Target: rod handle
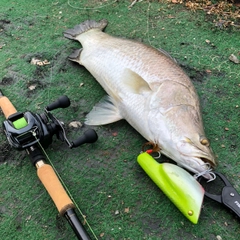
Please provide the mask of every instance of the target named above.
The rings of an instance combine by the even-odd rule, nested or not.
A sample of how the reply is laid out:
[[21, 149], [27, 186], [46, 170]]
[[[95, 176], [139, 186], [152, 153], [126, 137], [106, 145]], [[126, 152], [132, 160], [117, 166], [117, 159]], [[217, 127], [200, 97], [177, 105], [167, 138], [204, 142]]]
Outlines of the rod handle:
[[73, 203], [66, 192], [53, 169], [50, 165], [44, 163], [39, 166], [36, 163], [37, 169], [37, 174], [42, 183], [51, 197], [57, 208], [60, 214], [60, 215], [64, 215], [66, 211], [70, 208], [74, 208], [74, 204]]
[[0, 108], [1, 108], [3, 113], [4, 113], [6, 119], [11, 115], [17, 112], [17, 111], [13, 105], [7, 97], [0, 94]]

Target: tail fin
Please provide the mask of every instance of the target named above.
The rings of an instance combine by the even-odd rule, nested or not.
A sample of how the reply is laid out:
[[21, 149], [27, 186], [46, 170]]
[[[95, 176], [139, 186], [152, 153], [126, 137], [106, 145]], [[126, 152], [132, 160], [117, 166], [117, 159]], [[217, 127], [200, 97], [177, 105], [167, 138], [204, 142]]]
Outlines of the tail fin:
[[64, 35], [66, 38], [75, 40], [77, 36], [85, 32], [91, 30], [89, 29], [97, 28], [101, 30], [102, 30], [107, 26], [108, 22], [106, 19], [103, 19], [98, 22], [94, 20], [87, 20], [80, 24], [75, 26], [73, 29], [69, 29], [65, 31], [64, 30]]

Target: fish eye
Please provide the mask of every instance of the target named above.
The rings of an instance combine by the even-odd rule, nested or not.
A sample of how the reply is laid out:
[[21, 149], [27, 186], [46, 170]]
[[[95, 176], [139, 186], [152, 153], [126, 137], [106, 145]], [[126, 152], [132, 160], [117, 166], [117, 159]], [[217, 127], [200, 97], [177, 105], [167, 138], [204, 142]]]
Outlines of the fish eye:
[[200, 137], [200, 142], [203, 146], [204, 145], [208, 147], [210, 144], [207, 138], [205, 137]]

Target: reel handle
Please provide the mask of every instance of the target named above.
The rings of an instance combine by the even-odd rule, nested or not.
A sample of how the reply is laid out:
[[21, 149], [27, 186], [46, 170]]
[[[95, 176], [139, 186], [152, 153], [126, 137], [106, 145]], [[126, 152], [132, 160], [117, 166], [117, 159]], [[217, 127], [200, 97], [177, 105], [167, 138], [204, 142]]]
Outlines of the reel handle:
[[73, 141], [72, 140], [72, 144], [70, 148], [74, 148], [86, 143], [93, 143], [97, 141], [98, 137], [97, 133], [92, 129], [88, 129], [88, 130], [84, 132], [84, 134], [77, 139]]
[[49, 111], [59, 108], [65, 108], [69, 107], [71, 103], [70, 104], [70, 100], [67, 96], [63, 95], [64, 96], [59, 97], [56, 101], [50, 104], [46, 107], [46, 110]]

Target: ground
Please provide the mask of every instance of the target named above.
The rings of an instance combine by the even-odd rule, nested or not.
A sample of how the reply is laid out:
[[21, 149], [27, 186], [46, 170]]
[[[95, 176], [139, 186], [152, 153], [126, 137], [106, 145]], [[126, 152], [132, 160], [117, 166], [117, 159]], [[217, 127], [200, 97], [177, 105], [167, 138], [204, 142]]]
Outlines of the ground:
[[[202, 7], [198, 10], [178, 1], [133, 1], [126, 0], [78, 1], [69, 0], [27, 2], [23, 1], [14, 2], [2, 0], [0, 16], [0, 88], [19, 111], [31, 111], [35, 113], [43, 113], [44, 107], [62, 95], [67, 95], [71, 100], [71, 105], [68, 109], [55, 110], [54, 115], [64, 122], [69, 139], [75, 139], [89, 127], [73, 128], [67, 125], [74, 120], [84, 123], [84, 117], [106, 93], [85, 68], [71, 62], [67, 58], [73, 50], [81, 46], [76, 42], [72, 42], [62, 36], [63, 31], [87, 19], [106, 19], [110, 22], [105, 31], [112, 35], [134, 39], [143, 42], [156, 48], [163, 48], [175, 59], [191, 78], [200, 97], [205, 130], [214, 151], [218, 158], [217, 170], [225, 174], [239, 192], [240, 172], [239, 160], [240, 138], [239, 110], [240, 102], [240, 82], [239, 63], [228, 58], [233, 55], [240, 60], [239, 15], [229, 17], [207, 13]], [[46, 150], [46, 154], [55, 167], [98, 239], [195, 239], [199, 240], [218, 239], [236, 239], [239, 234], [239, 221], [223, 206], [208, 199], [204, 200], [202, 211], [198, 224], [194, 225], [186, 219], [162, 192], [154, 184], [137, 164], [136, 157], [140, 153], [142, 144], [146, 142], [125, 120], [102, 127], [94, 127], [100, 138], [96, 143], [74, 149], [70, 149], [63, 143], [55, 138], [52, 145]], [[5, 135], [0, 134], [0, 152], [0, 232], [3, 239], [74, 239], [74, 234], [65, 220], [60, 218], [52, 201], [38, 179], [36, 171], [23, 151], [17, 151], [11, 148], [6, 140]], [[48, 64], [30, 64], [33, 58], [37, 59]], [[94, 235], [85, 223], [87, 230], [94, 240]], [[170, 161], [163, 156], [160, 161]], [[3, 114], [0, 121], [4, 121]]]

